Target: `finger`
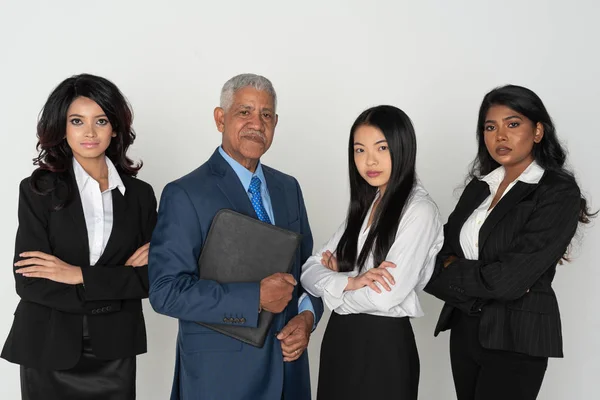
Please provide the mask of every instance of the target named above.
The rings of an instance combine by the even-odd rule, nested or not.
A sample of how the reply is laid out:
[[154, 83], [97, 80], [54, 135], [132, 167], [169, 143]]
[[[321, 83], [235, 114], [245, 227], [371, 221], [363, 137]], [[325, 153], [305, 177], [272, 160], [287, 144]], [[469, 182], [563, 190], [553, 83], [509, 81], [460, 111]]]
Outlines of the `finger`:
[[386, 269], [382, 269], [381, 272], [384, 277], [393, 285], [395, 284], [395, 280], [392, 274], [387, 270]]
[[289, 337], [297, 328], [298, 327], [294, 324], [290, 324], [288, 323], [279, 333], [276, 338], [282, 341]]
[[284, 357], [292, 358], [297, 357], [303, 352], [304, 347], [300, 346], [296, 346], [294, 347], [290, 347], [285, 349], [285, 351], [282, 347], [282, 352]]
[[56, 258], [52, 255], [39, 251], [28, 251], [26, 252], [20, 253], [19, 256], [25, 258], [29, 258], [33, 257], [42, 259], [50, 261]]
[[132, 261], [133, 265], [139, 266], [143, 265], [145, 265], [148, 263], [148, 259], [149, 249], [147, 249], [143, 251]]
[[366, 285], [375, 291], [375, 292], [380, 293], [381, 293], [381, 289], [376, 285], [375, 281], [372, 281]]
[[297, 283], [294, 277], [290, 274], [282, 274], [282, 279], [288, 283], [294, 286], [296, 286]]
[[143, 251], [143, 246], [139, 248], [130, 256], [130, 259], [135, 260]]
[[392, 274], [387, 270], [385, 269], [375, 268], [368, 271], [370, 272], [375, 276], [385, 277], [392, 285], [395, 284], [395, 280]]
[[30, 273], [24, 273], [23, 276], [29, 278], [42, 278], [52, 280], [52, 274], [50, 274], [46, 272], [32, 272]]
[[303, 334], [293, 333], [282, 341], [282, 346], [285, 345], [285, 346], [297, 348], [307, 344], [306, 336]]
[[374, 278], [374, 281], [379, 282], [383, 288], [387, 291], [391, 291], [391, 288], [386, 279], [382, 276], [379, 276], [379, 275]]
[[393, 263], [388, 261], [383, 261], [379, 266], [378, 268], [395, 268], [396, 266], [397, 265]]
[[388, 291], [392, 290], [391, 289], [391, 288], [384, 276], [383, 273], [384, 270], [370, 269], [366, 275], [366, 276], [372, 280], [378, 282]]
[[52, 261], [48, 261], [44, 259], [38, 258], [29, 258], [27, 259], [21, 260], [15, 263], [14, 266], [22, 266], [37, 265], [41, 265], [50, 266], [54, 263]]
[[14, 272], [21, 274], [36, 273], [38, 272], [49, 273], [53, 272], [51, 267], [37, 265], [35, 266], [27, 267], [18, 269]]

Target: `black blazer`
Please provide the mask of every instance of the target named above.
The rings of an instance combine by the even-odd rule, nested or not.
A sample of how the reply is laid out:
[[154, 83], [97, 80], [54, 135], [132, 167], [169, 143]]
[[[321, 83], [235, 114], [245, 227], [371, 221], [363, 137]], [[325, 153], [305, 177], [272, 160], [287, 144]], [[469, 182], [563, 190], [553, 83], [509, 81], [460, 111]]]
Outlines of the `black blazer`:
[[[483, 347], [524, 353], [534, 356], [563, 357], [560, 315], [556, 296], [551, 286], [556, 270], [556, 265], [564, 254], [577, 229], [580, 206], [580, 191], [574, 179], [551, 171], [546, 172], [538, 184], [529, 184], [519, 181], [497, 204], [486, 219], [479, 232], [479, 260], [466, 260], [459, 242], [461, 227], [471, 214], [490, 194], [488, 184], [475, 178], [466, 187], [456, 207], [445, 226], [445, 242], [436, 262], [434, 273], [425, 290], [446, 302], [443, 308], [434, 334], [452, 328], [452, 313], [459, 311], [480, 316], [479, 340]], [[443, 269], [443, 262], [450, 255], [458, 256], [458, 260]]]
[[[87, 233], [81, 200], [72, 170], [65, 178], [71, 182], [72, 200], [58, 212], [53, 209], [65, 191], [57, 190], [46, 196], [37, 195], [30, 189], [30, 177], [21, 182], [18, 212], [19, 225], [15, 245], [15, 262], [21, 259], [18, 255], [25, 251], [40, 251], [51, 254], [70, 264], [82, 267], [84, 286], [63, 284], [45, 279], [27, 278], [15, 273], [16, 290], [21, 299], [14, 314], [14, 321], [1, 355], [5, 360], [30, 367], [57, 370], [72, 368], [78, 361], [82, 351], [83, 319], [86, 314], [93, 353], [100, 359], [116, 359], [134, 356], [146, 352], [146, 335], [141, 300], [148, 297], [148, 267], [127, 267], [123, 265], [136, 249], [149, 241], [156, 222], [156, 200], [151, 186], [141, 180], [121, 175], [126, 190], [123, 196], [119, 190], [112, 190], [114, 220], [111, 234], [105, 250], [94, 267], [89, 265], [89, 250]], [[43, 187], [57, 180], [57, 175], [49, 172], [40, 182]]]

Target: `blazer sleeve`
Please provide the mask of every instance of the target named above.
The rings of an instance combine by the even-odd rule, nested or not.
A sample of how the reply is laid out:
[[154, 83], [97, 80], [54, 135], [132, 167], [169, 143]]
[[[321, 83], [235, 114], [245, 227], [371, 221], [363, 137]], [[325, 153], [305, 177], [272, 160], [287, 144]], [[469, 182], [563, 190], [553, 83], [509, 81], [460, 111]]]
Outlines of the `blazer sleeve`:
[[[82, 270], [85, 287], [85, 296], [87, 301], [138, 299], [147, 298], [149, 290], [148, 266], [134, 267], [122, 265], [97, 265], [93, 266], [81, 266]], [[143, 185], [146, 186], [143, 194], [140, 197], [140, 206], [143, 210], [142, 214], [143, 216], [140, 222], [140, 228], [142, 232], [142, 243], [144, 244], [149, 242], [156, 224], [157, 214], [156, 210], [157, 206], [155, 194], [150, 185]]]
[[[301, 232], [303, 236], [301, 246], [301, 257], [300, 274], [302, 271], [302, 266], [312, 254], [314, 244], [312, 234], [304, 201], [301, 189], [297, 181], [296, 183], [297, 186], [298, 200], [300, 207], [300, 212]], [[300, 288], [299, 297], [306, 293], [312, 305], [314, 313], [314, 326], [316, 326], [320, 320], [324, 311], [324, 307], [322, 299], [314, 296], [307, 291], [305, 289], [300, 280], [299, 284]]]
[[451, 292], [456, 292], [469, 297], [502, 301], [510, 301], [522, 297], [549, 268], [553, 267], [564, 254], [577, 229], [580, 206], [580, 192], [575, 184], [557, 184], [540, 194], [540, 201], [523, 228], [515, 238], [508, 251], [498, 254], [497, 261], [489, 262], [477, 260], [458, 259], [452, 263], [437, 276], [435, 284], [441, 287], [446, 287]]
[[[48, 235], [48, 223], [50, 212], [48, 197], [35, 194], [29, 186], [29, 178], [21, 182], [19, 192], [18, 217], [18, 227], [15, 244], [14, 262], [21, 260], [20, 253], [28, 251], [39, 251], [49, 254], [53, 254]], [[82, 285], [70, 285], [56, 282], [46, 279], [24, 277], [20, 274], [14, 273], [16, 287], [16, 291], [22, 300], [31, 302], [65, 312], [87, 314], [94, 308], [110, 305], [112, 310], [120, 310], [120, 304], [107, 303], [101, 304], [86, 304], [85, 290]], [[18, 268], [13, 268], [13, 272]]]
[[222, 323], [225, 316], [236, 315], [245, 319], [245, 326], [257, 327], [258, 322], [258, 313], [260, 302], [260, 282], [240, 283], [219, 283], [214, 280], [199, 280], [197, 263], [203, 243], [202, 228], [195, 207], [185, 190], [176, 183], [169, 183], [162, 193], [159, 209], [157, 225], [152, 237], [149, 258], [150, 302], [155, 311], [178, 319], [208, 323]]

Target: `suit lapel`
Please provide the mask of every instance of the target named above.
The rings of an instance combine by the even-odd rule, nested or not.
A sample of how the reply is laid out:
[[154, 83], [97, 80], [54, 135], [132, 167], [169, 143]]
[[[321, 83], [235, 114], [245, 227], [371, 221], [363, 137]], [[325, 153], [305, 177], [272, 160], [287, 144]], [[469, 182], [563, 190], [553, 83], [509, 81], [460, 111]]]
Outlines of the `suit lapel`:
[[131, 225], [128, 224], [127, 201], [125, 197], [117, 187], [111, 191], [113, 204], [113, 224], [109, 239], [105, 248], [96, 264], [101, 265], [106, 264], [105, 260], [115, 253], [119, 247], [123, 245], [124, 241], [124, 237], [127, 233], [127, 227]]
[[270, 168], [263, 166], [263, 171], [266, 180], [274, 216], [276, 226], [287, 229], [289, 220], [288, 215], [288, 210], [286, 206], [284, 190]]
[[258, 218], [247, 194], [234, 170], [231, 167], [219, 153], [217, 148], [209, 160], [209, 164], [212, 172], [216, 179], [217, 186], [225, 196], [231, 205], [233, 210], [252, 217]]
[[73, 233], [74, 247], [78, 250], [78, 254], [85, 263], [89, 263], [89, 256], [90, 252], [89, 247], [89, 241], [83, 208], [78, 186], [72, 170], [69, 179], [71, 179], [72, 199], [66, 208], [72, 220], [73, 226]]
[[485, 182], [475, 178], [466, 188], [456, 208], [452, 223], [448, 225], [450, 230], [446, 233], [446, 237], [452, 238], [452, 248], [458, 257], [465, 257], [460, 243], [460, 233], [465, 222], [477, 207], [489, 196], [490, 192], [488, 184]]
[[497, 203], [488, 216], [482, 226], [479, 232], [479, 252], [481, 253], [486, 241], [496, 224], [517, 204], [537, 187], [537, 184], [530, 184], [519, 181], [517, 181], [510, 191], [504, 195], [504, 197]]

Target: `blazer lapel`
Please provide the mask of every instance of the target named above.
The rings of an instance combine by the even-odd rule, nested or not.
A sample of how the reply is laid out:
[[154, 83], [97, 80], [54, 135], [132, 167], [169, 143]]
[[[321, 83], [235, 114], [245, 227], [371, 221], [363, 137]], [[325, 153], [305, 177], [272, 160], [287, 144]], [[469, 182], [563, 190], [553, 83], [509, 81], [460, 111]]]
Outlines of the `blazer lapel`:
[[78, 186], [72, 170], [69, 179], [71, 179], [72, 194], [70, 202], [66, 208], [72, 220], [73, 226], [74, 226], [73, 231], [74, 246], [77, 250], [77, 255], [81, 257], [81, 261], [85, 261], [85, 264], [89, 263], [89, 241], [83, 208]]
[[482, 226], [479, 233], [479, 251], [481, 255], [483, 247], [491, 232], [498, 222], [517, 204], [526, 196], [532, 192], [537, 186], [537, 184], [530, 184], [518, 181], [509, 192], [505, 194], [503, 198], [497, 203], [488, 216]]
[[284, 190], [270, 168], [263, 166], [263, 171], [266, 180], [274, 216], [276, 226], [287, 229], [289, 220], [288, 215], [288, 210], [286, 206], [285, 195]]
[[465, 257], [460, 242], [460, 233], [465, 222], [473, 212], [490, 194], [489, 187], [487, 183], [476, 178], [474, 178], [472, 182], [468, 184], [457, 206], [454, 214], [452, 223], [448, 225], [449, 231], [445, 233], [447, 238], [452, 238], [452, 248], [458, 257]]
[[231, 167], [223, 158], [219, 153], [217, 148], [209, 160], [209, 162], [213, 175], [215, 175], [217, 185], [231, 205], [233, 210], [252, 217], [258, 218], [249, 198], [238, 177]]
[[124, 243], [123, 238], [127, 233], [127, 228], [132, 224], [128, 224], [127, 201], [125, 197], [117, 187], [111, 191], [113, 204], [113, 224], [109, 239], [105, 248], [96, 264], [101, 265], [106, 264], [105, 260], [115, 253], [120, 246]]

